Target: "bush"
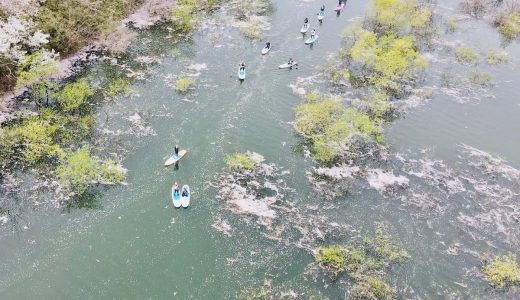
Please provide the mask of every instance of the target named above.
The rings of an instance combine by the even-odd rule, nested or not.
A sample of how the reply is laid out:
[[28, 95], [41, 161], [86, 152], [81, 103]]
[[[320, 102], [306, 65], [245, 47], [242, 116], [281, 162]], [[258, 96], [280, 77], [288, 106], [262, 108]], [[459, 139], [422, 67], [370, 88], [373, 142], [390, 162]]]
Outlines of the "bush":
[[13, 131], [14, 144], [16, 147], [20, 147], [26, 161], [30, 164], [36, 163], [45, 158], [51, 158], [56, 156], [61, 153], [61, 148], [56, 143], [56, 135], [59, 128], [58, 126], [51, 123], [51, 121], [43, 118], [34, 117], [30, 117], [23, 121], [20, 126], [9, 129]]
[[496, 22], [501, 33], [506, 37], [511, 39], [516, 37], [520, 35], [520, 11], [514, 11], [509, 14], [497, 20], [496, 21]]
[[508, 52], [496, 50], [491, 50], [486, 53], [486, 60], [489, 65], [495, 65], [505, 63], [507, 63], [511, 61], [511, 57]]
[[109, 159], [104, 161], [101, 167], [101, 176], [104, 183], [116, 184], [121, 182], [124, 180], [125, 176], [125, 171], [119, 164], [112, 160]]
[[63, 110], [68, 111], [72, 110], [78, 107], [85, 102], [87, 98], [93, 95], [93, 90], [85, 79], [81, 79], [76, 82], [66, 85], [56, 96], [58, 101], [60, 105]]
[[315, 261], [323, 267], [331, 271], [336, 275], [343, 271], [345, 266], [346, 256], [344, 249], [337, 246], [331, 246], [327, 247], [317, 248], [315, 256]]
[[251, 21], [240, 27], [240, 32], [247, 38], [248, 38], [252, 40], [259, 40], [261, 37], [261, 33], [260, 35], [261, 29], [261, 25], [259, 22]]
[[195, 83], [196, 82], [195, 79], [186, 75], [182, 75], [176, 80], [175, 84], [175, 88], [178, 92], [182, 93], [186, 93]]
[[380, 300], [391, 299], [394, 297], [394, 292], [389, 284], [377, 277], [373, 276], [363, 276], [361, 280], [357, 281], [355, 285], [352, 287], [351, 294], [351, 299], [376, 299]]
[[251, 158], [250, 155], [242, 153], [235, 153], [231, 155], [227, 155], [225, 160], [226, 162], [227, 167], [230, 171], [242, 173], [246, 171], [248, 171], [253, 170], [256, 166], [257, 165], [256, 161]]
[[105, 95], [110, 98], [112, 98], [121, 93], [126, 94], [130, 93], [130, 82], [125, 78], [117, 78], [113, 80], [106, 86], [105, 91]]
[[144, 0], [114, 0], [94, 1], [72, 0], [65, 1], [59, 0], [48, 0], [42, 2], [35, 19], [38, 26], [42, 31], [50, 35], [49, 42], [50, 48], [65, 54], [69, 54], [80, 49], [91, 39], [112, 26], [117, 21], [122, 19], [132, 10], [142, 3]]
[[477, 70], [474, 70], [470, 72], [469, 76], [469, 80], [474, 84], [484, 86], [489, 86], [493, 84], [493, 79], [492, 75], [486, 72], [481, 71]]
[[184, 33], [188, 33], [192, 31], [198, 21], [196, 14], [196, 2], [193, 0], [183, 0], [178, 2], [178, 6], [173, 10], [171, 14], [173, 23], [175, 27], [175, 29], [180, 31]]
[[89, 185], [98, 182], [100, 175], [101, 166], [97, 157], [90, 155], [90, 147], [84, 147], [74, 152], [69, 152], [63, 155], [60, 159], [60, 164], [57, 169], [56, 172], [60, 184], [68, 190], [75, 193], [76, 195], [80, 195], [84, 193]]
[[476, 52], [475, 53], [472, 49], [465, 47], [460, 47], [455, 50], [455, 56], [457, 60], [458, 61], [462, 63], [473, 64], [471, 63], [476, 63], [478, 60], [478, 56]]
[[373, 237], [369, 238], [365, 238], [363, 241], [365, 248], [384, 264], [388, 265], [396, 263], [402, 263], [409, 258], [408, 253], [400, 248], [393, 240], [390, 235], [386, 233], [386, 228], [381, 224], [377, 226]]
[[499, 288], [503, 288], [510, 285], [516, 285], [520, 284], [520, 270], [516, 260], [516, 256], [512, 253], [508, 253], [507, 255], [501, 256], [497, 256], [495, 259], [484, 266], [483, 271], [484, 274], [487, 278], [495, 287]]

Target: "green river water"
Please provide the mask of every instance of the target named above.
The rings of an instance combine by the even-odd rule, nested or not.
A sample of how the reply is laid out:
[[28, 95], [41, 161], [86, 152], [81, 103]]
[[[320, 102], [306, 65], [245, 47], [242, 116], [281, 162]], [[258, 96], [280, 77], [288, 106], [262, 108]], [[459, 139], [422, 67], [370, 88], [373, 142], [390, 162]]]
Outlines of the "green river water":
[[[131, 126], [128, 118], [136, 113], [155, 131], [154, 135], [97, 135], [129, 150], [123, 166], [128, 169], [127, 185], [104, 189], [88, 207], [65, 209], [25, 206], [26, 211], [16, 223], [0, 226], [0, 299], [232, 299], [247, 289], [260, 286], [267, 280], [282, 290], [297, 292], [299, 300], [316, 293], [334, 299], [345, 298], [347, 277], [335, 283], [316, 281], [303, 275], [313, 261], [312, 253], [304, 248], [266, 238], [263, 228], [224, 209], [222, 201], [216, 198], [215, 175], [224, 169], [224, 154], [249, 150], [262, 154], [268, 163], [273, 163], [291, 173], [284, 176], [284, 184], [293, 189], [286, 197], [302, 207], [319, 206], [305, 213], [323, 216], [363, 232], [369, 231], [378, 220], [388, 224], [393, 237], [409, 252], [411, 260], [389, 272], [388, 281], [397, 289], [399, 298], [433, 299], [452, 298], [515, 298], [515, 292], [495, 293], [478, 273], [482, 262], [474, 253], [504, 254], [508, 250], [520, 255], [518, 181], [500, 180], [488, 173], [481, 174], [470, 168], [475, 159], [462, 150], [465, 144], [502, 157], [511, 168], [520, 167], [520, 73], [515, 65], [520, 59], [520, 45], [513, 43], [505, 48], [515, 58], [511, 64], [484, 68], [493, 75], [496, 85], [487, 91], [494, 97], [483, 97], [484, 91], [460, 92], [466, 99], [435, 87], [432, 99], [404, 108], [402, 116], [387, 127], [385, 139], [392, 155], [376, 167], [410, 178], [409, 191], [397, 190], [392, 196], [381, 193], [362, 179], [355, 180], [348, 195], [326, 203], [309, 182], [306, 173], [314, 164], [297, 149], [298, 139], [293, 132], [294, 107], [302, 101], [290, 85], [328, 92], [334, 89], [321, 77], [302, 79], [319, 74], [328, 57], [339, 49], [341, 31], [364, 14], [365, 1], [349, 1], [340, 17], [331, 11], [336, 2], [327, 1], [327, 14], [323, 24], [318, 25], [315, 17], [320, 1], [274, 1], [270, 30], [264, 34], [274, 46], [267, 56], [260, 55], [263, 41], [251, 42], [243, 38], [237, 29], [228, 25], [226, 9], [219, 10], [207, 19], [189, 42], [174, 43], [163, 25], [144, 32], [130, 49], [130, 53], [160, 57], [161, 64], [153, 66], [153, 72], [133, 86], [134, 95], [115, 99], [99, 108], [98, 127], [114, 131]], [[455, 34], [441, 37], [452, 43], [460, 42], [481, 50], [500, 47], [501, 40], [496, 30], [483, 20], [462, 19]], [[458, 76], [470, 67], [454, 65], [453, 58], [438, 48], [428, 50], [430, 67], [423, 86], [438, 87], [440, 75], [448, 69]], [[494, 191], [511, 190], [510, 201], [503, 205], [479, 204], [483, 196], [468, 191], [450, 192], [451, 181], [488, 187]], [[182, 72], [200, 73], [195, 91], [181, 96], [165, 82], [165, 76]], [[170, 186], [175, 181], [189, 185], [193, 193], [189, 209], [174, 209], [170, 201]], [[312, 47], [304, 45], [299, 29], [306, 15], [319, 30], [319, 41]], [[163, 167], [164, 159], [177, 143], [190, 150], [178, 169]], [[405, 203], [404, 198], [419, 194], [438, 199], [431, 212]], [[453, 1], [443, 0], [432, 4], [438, 14], [457, 14]], [[241, 58], [247, 63], [247, 79], [241, 83], [236, 78], [237, 65]], [[295, 70], [278, 70], [277, 66], [287, 61], [290, 56], [301, 64]], [[101, 63], [90, 68], [91, 76], [107, 76]], [[214, 228], [223, 219], [231, 226], [229, 236]], [[421, 168], [427, 161], [444, 161], [432, 169]], [[172, 48], [181, 50], [177, 58], [171, 57]], [[438, 181], [445, 181], [444, 192], [438, 189]], [[513, 220], [504, 219], [502, 212], [509, 214]], [[198, 71], [186, 71], [190, 65]]]

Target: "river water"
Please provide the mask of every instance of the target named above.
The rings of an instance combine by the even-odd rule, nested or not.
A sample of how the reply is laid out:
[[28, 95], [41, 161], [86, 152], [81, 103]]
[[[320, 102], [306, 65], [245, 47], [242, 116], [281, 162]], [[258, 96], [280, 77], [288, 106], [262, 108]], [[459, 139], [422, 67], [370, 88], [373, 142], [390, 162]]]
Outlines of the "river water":
[[[520, 253], [518, 179], [516, 171], [520, 166], [520, 73], [515, 65], [520, 59], [520, 45], [513, 43], [504, 48], [515, 57], [512, 63], [491, 67], [481, 63], [481, 68], [494, 76], [495, 86], [484, 89], [440, 88], [441, 75], [448, 71], [458, 79], [473, 67], [457, 65], [445, 45], [462, 43], [482, 51], [501, 47], [501, 40], [495, 29], [482, 20], [461, 19], [455, 33], [448, 35], [441, 33], [442, 45], [429, 50], [430, 66], [423, 85], [433, 94], [430, 100], [405, 99], [402, 117], [388, 125], [385, 138], [390, 156], [366, 172], [375, 176], [361, 176], [351, 183], [349, 193], [331, 201], [324, 201], [305, 174], [315, 165], [298, 150], [298, 140], [292, 128], [294, 107], [302, 101], [294, 86], [327, 93], [333, 89], [319, 74], [328, 57], [340, 48], [340, 33], [365, 13], [365, 1], [349, 1], [342, 15], [336, 16], [331, 10], [336, 3], [328, 0], [326, 20], [319, 26], [314, 17], [321, 3], [314, 1], [274, 1], [270, 30], [264, 33], [274, 46], [267, 56], [260, 55], [262, 42], [251, 42], [243, 38], [235, 27], [229, 26], [227, 9], [222, 9], [203, 21], [201, 27], [189, 42], [175, 42], [164, 24], [143, 33], [130, 51], [134, 56], [145, 55], [160, 58], [146, 78], [133, 84], [133, 95], [119, 97], [99, 108], [99, 139], [129, 149], [124, 165], [128, 170], [127, 185], [105, 189], [85, 205], [68, 209], [31, 208], [14, 224], [3, 225], [0, 241], [0, 299], [104, 299], [108, 298], [155, 299], [235, 299], [242, 291], [268, 283], [284, 291], [294, 291], [302, 299], [316, 293], [334, 299], [345, 297], [347, 277], [328, 285], [304, 275], [313, 261], [312, 254], [304, 248], [267, 238], [263, 227], [222, 208], [222, 201], [216, 198], [215, 175], [223, 170], [225, 154], [250, 150], [262, 154], [266, 160], [285, 170], [284, 185], [291, 188], [287, 198], [298, 205], [323, 207], [308, 211], [347, 226], [354, 232], [368, 232], [377, 221], [388, 224], [392, 236], [411, 254], [408, 262], [390, 271], [388, 280], [397, 290], [400, 298], [434, 298], [453, 297], [514, 298], [514, 292], [495, 293], [479, 274], [483, 254]], [[174, 181], [191, 186], [193, 204], [187, 209], [174, 209], [170, 203], [170, 187]], [[197, 76], [196, 89], [185, 95], [177, 94], [164, 78], [182, 73]], [[298, 29], [306, 15], [319, 30], [319, 40], [313, 47], [305, 46]], [[375, 171], [408, 178], [409, 184], [390, 193], [377, 188], [384, 178]], [[188, 149], [189, 153], [177, 170], [161, 165], [176, 143]], [[458, 16], [452, 1], [436, 1], [435, 11], [442, 14]], [[241, 83], [236, 78], [237, 65], [241, 58], [247, 63], [247, 79]], [[301, 64], [295, 70], [277, 70], [290, 56]], [[102, 62], [90, 69], [91, 77], [106, 76]], [[504, 159], [490, 164], [490, 158], [479, 149]], [[133, 134], [112, 134], [133, 126]], [[229, 230], [221, 233], [222, 224], [229, 225]], [[132, 123], [136, 115], [143, 126]], [[347, 241], [340, 239], [323, 244]]]

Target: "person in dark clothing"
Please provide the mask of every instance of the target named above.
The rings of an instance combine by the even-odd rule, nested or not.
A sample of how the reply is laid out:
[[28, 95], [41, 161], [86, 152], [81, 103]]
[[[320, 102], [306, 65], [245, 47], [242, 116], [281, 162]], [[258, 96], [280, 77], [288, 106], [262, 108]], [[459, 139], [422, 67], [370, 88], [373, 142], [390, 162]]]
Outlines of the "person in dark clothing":
[[322, 5], [320, 9], [321, 12], [323, 13], [325, 10], [325, 5]]
[[174, 191], [174, 195], [179, 195], [180, 191], [179, 193], [179, 186], [177, 182], [176, 181], [172, 187]]
[[177, 144], [174, 148], [175, 155], [178, 155], [179, 153], [180, 148], [179, 147]]
[[183, 189], [182, 193], [182, 197], [187, 197], [189, 195], [187, 190], [185, 189]]
[[245, 64], [242, 60], [241, 63], [239, 65], [239, 69], [240, 71], [244, 71], [245, 69]]

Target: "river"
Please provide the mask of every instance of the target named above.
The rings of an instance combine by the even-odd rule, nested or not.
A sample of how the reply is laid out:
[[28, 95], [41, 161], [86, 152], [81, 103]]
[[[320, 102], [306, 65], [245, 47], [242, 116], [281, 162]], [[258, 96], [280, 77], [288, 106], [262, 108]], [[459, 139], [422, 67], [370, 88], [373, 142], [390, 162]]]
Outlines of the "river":
[[[331, 86], [317, 75], [329, 56], [339, 50], [341, 32], [365, 13], [365, 1], [350, 1], [339, 17], [331, 11], [335, 1], [327, 1], [327, 16], [320, 26], [315, 17], [320, 1], [274, 1], [270, 30], [264, 33], [274, 46], [269, 55], [260, 55], [263, 41], [250, 42], [234, 27], [227, 25], [228, 12], [223, 8], [206, 19], [190, 41], [174, 42], [163, 24], [142, 33], [129, 52], [161, 58], [147, 78], [133, 85], [133, 96], [122, 96], [99, 107], [98, 126], [114, 131], [130, 126], [129, 118], [137, 113], [154, 133], [117, 136], [98, 134], [104, 139], [129, 149], [124, 165], [128, 170], [127, 185], [103, 189], [91, 203], [69, 209], [29, 209], [17, 223], [3, 226], [0, 238], [0, 299], [172, 299], [232, 299], [248, 288], [261, 286], [266, 280], [283, 290], [297, 292], [303, 300], [313, 293], [336, 299], [345, 297], [344, 285], [311, 280], [303, 275], [314, 259], [309, 251], [265, 238], [262, 227], [254, 226], [223, 209], [214, 186], [215, 175], [225, 167], [224, 155], [249, 150], [262, 154], [266, 160], [289, 172], [284, 184], [293, 189], [288, 197], [299, 205], [320, 204], [320, 196], [309, 182], [306, 173], [315, 164], [297, 150], [298, 138], [293, 131], [294, 107], [303, 100], [290, 87], [297, 82], [308, 90], [330, 91]], [[371, 229], [376, 221], [388, 223], [393, 236], [410, 254], [410, 261], [392, 270], [389, 281], [402, 298], [481, 297], [514, 297], [514, 294], [495, 294], [477, 273], [482, 263], [473, 252], [501, 254], [511, 250], [520, 256], [520, 233], [512, 228], [508, 238], [494, 227], [494, 221], [506, 226], [516, 223], [498, 220], [507, 205], [510, 214], [518, 214], [519, 204], [504, 203], [504, 207], [476, 203], [484, 197], [460, 190], [451, 193], [450, 182], [459, 181], [463, 184], [513, 191], [510, 200], [518, 202], [518, 182], [488, 179], [489, 173], [480, 174], [471, 167], [478, 159], [476, 148], [502, 157], [511, 168], [520, 167], [520, 79], [517, 64], [520, 59], [520, 46], [518, 42], [505, 47], [513, 56], [513, 63], [492, 67], [484, 66], [497, 83], [486, 91], [494, 97], [483, 97], [484, 90], [461, 100], [451, 92], [434, 87], [448, 68], [457, 76], [471, 67], [454, 65], [442, 47], [432, 49], [427, 78], [422, 86], [431, 87], [433, 97], [414, 106], [407, 105], [401, 117], [388, 125], [385, 136], [391, 155], [379, 168], [410, 178], [409, 191], [398, 190], [392, 194], [381, 193], [363, 179], [356, 180], [347, 196], [335, 200], [314, 212], [358, 230]], [[483, 20], [462, 19], [455, 34], [441, 35], [450, 43], [462, 42], [482, 50], [501, 47], [499, 33]], [[189, 184], [193, 194], [189, 209], [174, 209], [170, 203], [170, 187], [174, 181]], [[197, 75], [196, 90], [180, 95], [166, 83], [165, 77], [184, 72]], [[306, 15], [319, 29], [319, 41], [311, 47], [304, 45], [299, 29]], [[176, 143], [190, 151], [177, 170], [163, 167], [164, 157], [171, 152]], [[403, 197], [421, 194], [437, 199], [429, 212], [405, 202]], [[435, 1], [436, 12], [455, 15], [451, 1]], [[242, 59], [247, 63], [247, 79], [241, 83], [236, 79], [237, 64]], [[290, 58], [301, 63], [295, 70], [280, 70], [276, 67]], [[212, 226], [224, 220], [230, 227], [229, 236]], [[91, 68], [92, 76], [105, 76], [101, 63]], [[486, 219], [485, 211], [496, 211], [496, 218]], [[444, 179], [444, 193], [435, 183]], [[170, 54], [175, 47], [179, 53], [174, 58]]]

